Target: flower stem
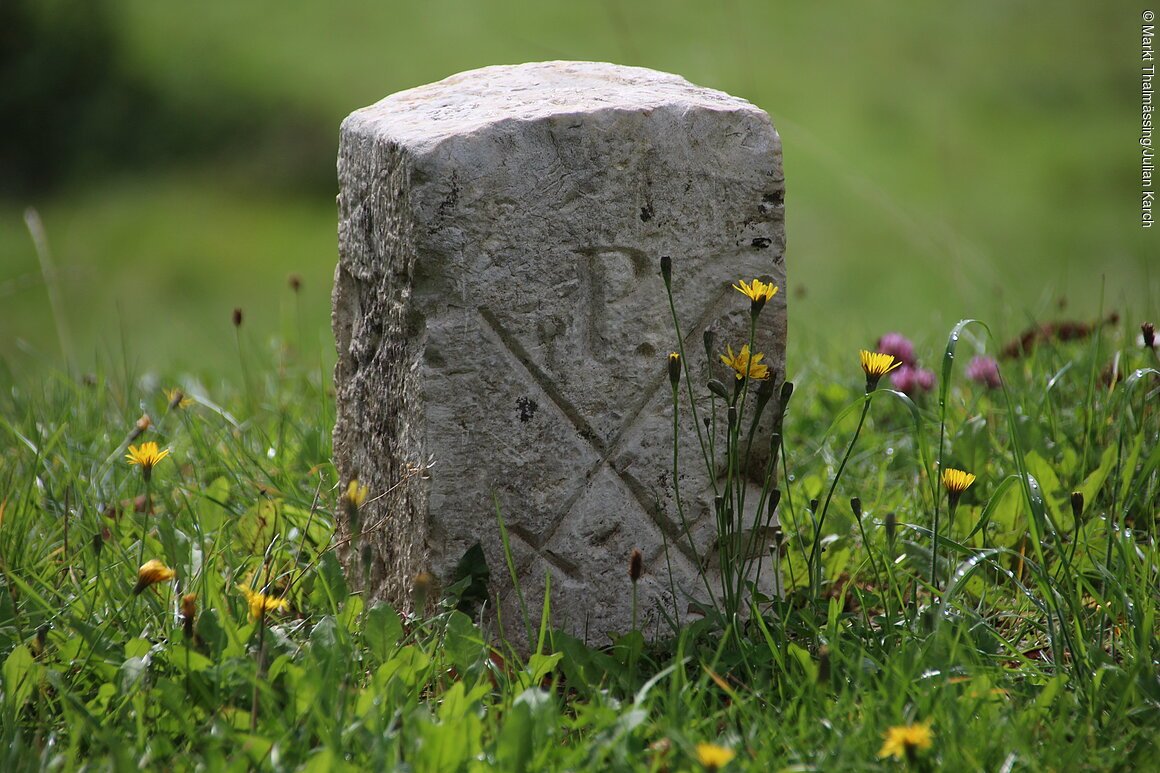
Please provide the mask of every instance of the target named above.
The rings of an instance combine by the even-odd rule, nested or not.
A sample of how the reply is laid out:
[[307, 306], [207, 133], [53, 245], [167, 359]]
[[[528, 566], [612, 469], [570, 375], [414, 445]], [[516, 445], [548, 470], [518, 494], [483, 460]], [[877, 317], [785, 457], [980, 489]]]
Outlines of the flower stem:
[[144, 479], [145, 481], [145, 495], [144, 508], [142, 514], [139, 556], [137, 564], [138, 568], [144, 564], [145, 545], [148, 527], [148, 517], [152, 506], [151, 499], [151, 484], [150, 475], [146, 474]]
[[713, 467], [712, 459], [703, 433], [700, 424], [695, 397], [693, 392], [691, 375], [684, 347], [684, 343], [671, 287], [666, 281], [666, 292], [675, 329], [678, 349], [680, 356], [687, 393], [693, 418], [693, 423], [702, 452], [706, 466], [710, 473], [710, 480], [713, 486], [715, 495], [717, 492], [716, 477], [712, 475]]
[[[679, 389], [677, 385], [673, 385], [672, 389], [673, 411], [673, 453], [672, 472], [674, 495], [676, 502], [679, 518], [684, 535], [689, 545], [698, 573], [705, 585], [711, 598], [712, 590], [703, 570], [701, 560], [697, 550], [685, 512], [680, 491], [679, 472]], [[636, 595], [634, 583], [634, 614], [635, 610]], [[635, 628], [635, 613], [634, 615], [634, 630]]]
[[[819, 547], [822, 529], [830, 502], [862, 429], [870, 407], [872, 393], [867, 393], [864, 398], [864, 406], [856, 429], [852, 437], [830, 487], [823, 505], [815, 527], [814, 539], [807, 566], [811, 574], [811, 584], [816, 595], [817, 587], [820, 583], [820, 566]], [[815, 567], [815, 557], [818, 557], [818, 565]]]
[[[936, 506], [933, 523], [932, 534], [932, 541], [931, 582], [934, 592], [937, 593], [939, 589], [938, 568], [938, 559], [940, 546], [939, 542], [940, 538], [940, 525], [939, 512], [936, 498]], [[948, 520], [952, 525], [957, 504], [952, 495], [948, 494]]]
[[874, 573], [876, 584], [885, 605], [887, 596], [887, 592], [874, 554], [874, 550], [867, 536], [864, 524], [864, 516], [859, 510], [855, 515], [862, 541]]

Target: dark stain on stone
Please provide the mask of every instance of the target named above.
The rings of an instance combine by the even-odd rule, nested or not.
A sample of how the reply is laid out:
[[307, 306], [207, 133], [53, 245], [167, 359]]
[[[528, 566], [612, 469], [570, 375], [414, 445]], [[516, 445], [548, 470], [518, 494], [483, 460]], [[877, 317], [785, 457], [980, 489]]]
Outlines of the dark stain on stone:
[[771, 239], [764, 237], [757, 237], [752, 240], [751, 245], [757, 249], [767, 249], [772, 243]]
[[457, 205], [460, 194], [460, 188], [457, 174], [453, 173], [451, 177], [449, 191], [440, 204], [438, 208], [438, 217], [443, 218], [448, 217], [452, 209]]
[[361, 233], [364, 244], [369, 245], [375, 243], [374, 223], [374, 214], [370, 206], [364, 203], [355, 210], [351, 215], [351, 219], [354, 221], [353, 226], [361, 226]]
[[776, 191], [762, 195], [762, 203], [758, 205], [758, 210], [763, 214], [767, 214], [776, 208], [781, 207], [784, 203], [784, 193], [781, 191]]
[[648, 222], [653, 218], [654, 214], [653, 210], [650, 204], [646, 204], [640, 208], [640, 218], [642, 222]]
[[519, 414], [519, 418], [522, 423], [526, 423], [532, 419], [538, 409], [538, 404], [529, 397], [525, 396], [517, 399], [516, 404]]

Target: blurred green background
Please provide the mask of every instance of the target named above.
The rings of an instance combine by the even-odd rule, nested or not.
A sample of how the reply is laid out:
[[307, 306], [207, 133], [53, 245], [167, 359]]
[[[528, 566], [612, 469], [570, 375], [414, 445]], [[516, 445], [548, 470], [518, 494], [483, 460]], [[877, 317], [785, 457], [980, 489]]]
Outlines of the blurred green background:
[[[1156, 315], [1160, 289], [1160, 229], [1140, 228], [1140, 18], [1144, 6], [1076, 0], [1051, 5], [992, 0], [954, 4], [782, 3], [736, 0], [712, 4], [679, 0], [354, 2], [91, 0], [0, 0], [0, 358], [11, 371], [63, 361], [47, 287], [22, 215], [27, 205], [38, 208], [50, 241], [76, 368], [106, 365], [212, 373], [237, 363], [231, 313], [244, 308], [243, 336], [283, 335], [326, 364], [333, 360], [328, 294], [336, 256], [334, 163], [339, 122], [351, 111], [397, 91], [480, 66], [557, 58], [600, 60], [653, 67], [747, 98], [770, 113], [783, 138], [787, 191], [791, 374], [799, 353], [855, 349], [896, 328], [930, 347], [940, 346], [951, 323], [963, 316], [981, 317], [1007, 335], [1036, 318], [1095, 318], [1102, 307], [1121, 311], [1128, 325]], [[298, 295], [287, 286], [291, 274], [302, 278]]]

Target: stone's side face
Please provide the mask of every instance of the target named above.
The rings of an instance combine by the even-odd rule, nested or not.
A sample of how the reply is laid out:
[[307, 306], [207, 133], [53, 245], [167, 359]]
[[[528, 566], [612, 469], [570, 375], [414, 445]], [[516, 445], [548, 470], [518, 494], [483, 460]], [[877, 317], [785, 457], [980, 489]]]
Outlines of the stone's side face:
[[[592, 63], [550, 62], [480, 69], [400, 93], [350, 115], [342, 126], [339, 162], [340, 260], [336, 271], [333, 323], [338, 346], [335, 459], [343, 483], [355, 476], [372, 488], [358, 524], [340, 523], [348, 576], [371, 597], [408, 607], [414, 575], [428, 570], [446, 582], [459, 559], [478, 540], [484, 548], [507, 634], [519, 640], [525, 628], [502, 548], [495, 507], [503, 514], [527, 612], [538, 622], [546, 575], [551, 575], [553, 623], [597, 643], [630, 626], [629, 554], [641, 548], [646, 570], [639, 587], [642, 622], [686, 612], [690, 599], [707, 597], [692, 556], [708, 554], [714, 541], [709, 480], [681, 387], [680, 486], [696, 551], [690, 549], [676, 509], [672, 476], [672, 402], [666, 367], [676, 343], [658, 258], [672, 255], [675, 299], [702, 416], [708, 412], [707, 378], [732, 379], [720, 362], [706, 363], [701, 341], [706, 327], [736, 350], [748, 339], [749, 301], [730, 287], [740, 278], [768, 277], [783, 289], [761, 314], [756, 345], [781, 381], [785, 343], [784, 190], [780, 141], [766, 113], [742, 100], [651, 70]], [[755, 469], [767, 458], [768, 436], [758, 436]], [[434, 456], [429, 480], [407, 472]]]

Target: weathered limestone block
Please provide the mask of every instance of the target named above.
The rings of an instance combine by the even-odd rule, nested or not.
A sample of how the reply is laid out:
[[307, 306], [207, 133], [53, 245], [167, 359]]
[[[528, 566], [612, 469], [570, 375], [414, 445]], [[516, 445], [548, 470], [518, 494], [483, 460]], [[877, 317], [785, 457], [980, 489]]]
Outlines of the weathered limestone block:
[[[551, 575], [553, 623], [595, 642], [628, 629], [632, 594], [627, 572], [630, 550], [643, 550], [646, 572], [639, 586], [642, 622], [653, 627], [661, 608], [683, 617], [690, 599], [706, 597], [677, 516], [672, 485], [672, 404], [665, 360], [677, 344], [658, 261], [672, 255], [674, 293], [699, 401], [709, 377], [732, 381], [719, 362], [707, 364], [701, 338], [708, 327], [736, 350], [748, 339], [749, 301], [730, 287], [740, 278], [767, 277], [784, 289], [762, 312], [756, 341], [779, 382], [784, 371], [785, 311], [783, 179], [780, 140], [766, 113], [743, 100], [652, 70], [595, 63], [548, 62], [483, 68], [391, 96], [350, 115], [342, 124], [339, 157], [339, 261], [335, 277], [333, 324], [337, 341], [335, 459], [343, 484], [356, 477], [372, 489], [356, 528], [340, 523], [348, 575], [369, 597], [409, 608], [415, 575], [427, 570], [445, 583], [468, 548], [481, 542], [491, 573], [491, 611], [499, 607], [506, 633], [520, 640], [524, 627], [504, 556], [495, 509], [502, 511], [528, 612], [538, 622], [546, 575]], [[682, 386], [681, 491], [700, 556], [714, 541], [707, 475]], [[407, 473], [434, 458], [428, 477]]]

